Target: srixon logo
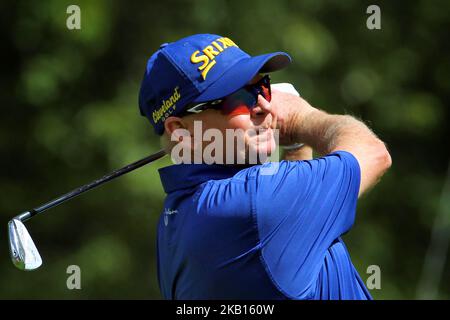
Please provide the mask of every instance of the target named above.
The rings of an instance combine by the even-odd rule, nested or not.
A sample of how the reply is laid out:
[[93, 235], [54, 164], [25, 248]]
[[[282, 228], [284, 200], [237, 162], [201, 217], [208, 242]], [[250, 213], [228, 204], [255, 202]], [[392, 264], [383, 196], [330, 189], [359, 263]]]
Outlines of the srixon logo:
[[198, 71], [201, 72], [201, 75], [204, 81], [208, 73], [213, 67], [216, 63], [215, 57], [219, 55], [223, 52], [228, 48], [233, 46], [238, 47], [231, 39], [224, 37], [216, 40], [212, 42], [201, 51], [198, 50], [192, 53], [190, 60], [193, 64], [202, 63], [202, 65], [198, 67]]

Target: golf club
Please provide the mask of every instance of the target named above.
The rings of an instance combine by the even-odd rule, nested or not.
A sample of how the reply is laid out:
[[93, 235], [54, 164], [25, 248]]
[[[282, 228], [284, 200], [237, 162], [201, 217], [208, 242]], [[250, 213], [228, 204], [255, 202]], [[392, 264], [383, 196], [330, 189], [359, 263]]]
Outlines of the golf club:
[[40, 213], [57, 206], [77, 196], [111, 180], [132, 171], [156, 160], [162, 157], [166, 154], [164, 150], [160, 150], [154, 154], [132, 163], [122, 168], [116, 170], [90, 183], [77, 188], [61, 196], [38, 207], [15, 216], [8, 224], [9, 247], [11, 258], [13, 263], [18, 269], [28, 271], [37, 269], [42, 263], [42, 259], [31, 237], [23, 223]]

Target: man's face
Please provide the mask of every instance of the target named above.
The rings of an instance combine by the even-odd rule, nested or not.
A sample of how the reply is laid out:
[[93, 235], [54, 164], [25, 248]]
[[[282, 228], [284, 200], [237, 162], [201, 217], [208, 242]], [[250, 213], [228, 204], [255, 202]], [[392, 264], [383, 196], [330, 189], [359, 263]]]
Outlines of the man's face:
[[[276, 143], [274, 131], [276, 124], [276, 117], [269, 102], [259, 94], [257, 105], [252, 109], [247, 112], [239, 112], [236, 114], [225, 114], [220, 110], [208, 109], [196, 114], [189, 115], [182, 118], [183, 127], [189, 131], [192, 137], [194, 137], [194, 133], [198, 133], [198, 125], [200, 120], [202, 136], [208, 136], [207, 132], [216, 129], [214, 134], [220, 132], [223, 138], [222, 143], [216, 142], [217, 150], [220, 146], [224, 163], [230, 164], [230, 153], [235, 156], [231, 160], [235, 163], [241, 162], [255, 164], [255, 161], [259, 162], [272, 153], [276, 147]], [[197, 145], [197, 149], [205, 150], [212, 141], [203, 141], [201, 145]], [[248, 83], [253, 84], [259, 81], [263, 76], [258, 75]], [[254, 158], [258, 154], [262, 156], [262, 159]], [[197, 131], [193, 130], [197, 122]]]

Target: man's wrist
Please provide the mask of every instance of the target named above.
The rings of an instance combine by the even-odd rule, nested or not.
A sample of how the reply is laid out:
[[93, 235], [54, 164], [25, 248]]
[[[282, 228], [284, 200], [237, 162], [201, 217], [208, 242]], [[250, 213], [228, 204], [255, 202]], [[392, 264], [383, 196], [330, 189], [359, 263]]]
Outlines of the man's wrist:
[[311, 132], [311, 128], [315, 126], [316, 119], [318, 114], [323, 113], [319, 110], [311, 107], [307, 109], [299, 109], [292, 112], [287, 123], [285, 134], [285, 139], [284, 141], [286, 145], [289, 145], [297, 143], [300, 141], [310, 144], [311, 141], [305, 141], [310, 139]]

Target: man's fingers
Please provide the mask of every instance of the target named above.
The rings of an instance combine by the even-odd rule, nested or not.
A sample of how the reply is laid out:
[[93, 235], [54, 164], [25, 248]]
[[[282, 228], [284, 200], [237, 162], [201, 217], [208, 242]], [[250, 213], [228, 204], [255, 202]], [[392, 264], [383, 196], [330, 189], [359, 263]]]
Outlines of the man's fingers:
[[272, 115], [272, 119], [271, 128], [274, 129], [277, 127], [277, 116], [276, 109], [273, 105], [273, 104], [268, 102], [262, 95], [258, 95], [258, 105], [262, 110], [271, 114]]

